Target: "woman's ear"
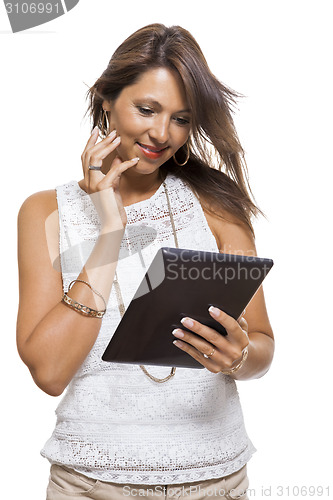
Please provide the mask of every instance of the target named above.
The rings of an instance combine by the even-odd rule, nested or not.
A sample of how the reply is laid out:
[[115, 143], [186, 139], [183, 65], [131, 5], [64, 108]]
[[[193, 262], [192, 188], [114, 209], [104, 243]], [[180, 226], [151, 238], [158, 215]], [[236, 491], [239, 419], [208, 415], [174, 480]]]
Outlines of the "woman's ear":
[[111, 111], [111, 105], [110, 101], [105, 100], [102, 102], [102, 106], [103, 110], [108, 111], [108, 112]]

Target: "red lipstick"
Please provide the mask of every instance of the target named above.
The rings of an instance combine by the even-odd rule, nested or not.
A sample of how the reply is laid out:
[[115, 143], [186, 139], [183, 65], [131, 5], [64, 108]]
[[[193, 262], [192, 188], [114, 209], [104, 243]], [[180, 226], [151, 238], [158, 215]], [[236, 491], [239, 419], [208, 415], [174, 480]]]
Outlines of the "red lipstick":
[[164, 151], [168, 148], [162, 148], [164, 149], [154, 147], [154, 146], [143, 144], [137, 142], [136, 144], [146, 157], [150, 158], [151, 159], [157, 159], [161, 157], [164, 153]]

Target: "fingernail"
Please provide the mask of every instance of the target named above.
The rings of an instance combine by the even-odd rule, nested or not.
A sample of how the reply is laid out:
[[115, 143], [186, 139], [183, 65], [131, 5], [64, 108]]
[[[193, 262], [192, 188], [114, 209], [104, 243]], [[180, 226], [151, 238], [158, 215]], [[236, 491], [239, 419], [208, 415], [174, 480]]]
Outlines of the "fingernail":
[[182, 347], [184, 344], [180, 341], [176, 340], [172, 342], [174, 343], [173, 344], [179, 347]]
[[95, 133], [98, 128], [97, 124], [92, 131], [91, 135]]
[[208, 310], [209, 310], [209, 311], [213, 316], [218, 317], [220, 312], [219, 309], [215, 308], [214, 306], [210, 306]]
[[110, 132], [109, 136], [116, 135], [116, 130], [112, 130], [114, 131]]
[[192, 327], [194, 324], [194, 322], [189, 318], [182, 318], [181, 321], [182, 324], [188, 327]]
[[138, 161], [141, 159], [138, 157], [134, 157], [136, 158], [133, 158], [129, 161]]
[[179, 329], [174, 329], [172, 332], [173, 335], [179, 338], [183, 338], [184, 337], [184, 333]]

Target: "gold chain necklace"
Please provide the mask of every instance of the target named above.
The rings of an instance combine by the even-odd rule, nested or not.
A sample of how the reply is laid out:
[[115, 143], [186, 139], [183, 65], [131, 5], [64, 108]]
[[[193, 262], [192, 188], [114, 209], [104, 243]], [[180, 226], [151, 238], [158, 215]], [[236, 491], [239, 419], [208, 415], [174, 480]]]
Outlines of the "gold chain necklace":
[[[121, 317], [125, 314], [125, 308], [122, 296], [118, 279], [116, 271], [115, 276], [114, 283], [118, 306]], [[168, 193], [165, 181], [163, 183], [164, 190], [166, 195], [170, 218], [176, 247], [179, 248], [173, 216], [172, 212]], [[152, 380], [156, 382], [161, 383], [168, 381], [169, 379], [173, 377], [176, 371], [176, 367], [172, 367], [170, 374], [164, 378], [160, 379], [151, 375], [143, 365], [140, 365], [140, 367], [145, 374]]]

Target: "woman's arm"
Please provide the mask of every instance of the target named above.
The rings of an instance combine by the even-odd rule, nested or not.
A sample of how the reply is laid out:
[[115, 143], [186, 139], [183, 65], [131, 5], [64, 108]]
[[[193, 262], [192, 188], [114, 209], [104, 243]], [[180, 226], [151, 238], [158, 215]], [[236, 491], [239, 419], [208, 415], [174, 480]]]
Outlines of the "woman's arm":
[[[270, 324], [266, 308], [262, 285], [246, 308], [246, 312], [242, 316], [243, 320], [236, 321], [221, 310], [214, 318], [222, 324], [228, 331], [228, 337], [224, 338], [214, 330], [194, 321], [194, 325], [189, 329], [200, 335], [202, 339], [185, 332], [185, 336], [180, 339], [185, 341], [182, 348], [210, 370], [217, 373], [223, 370], [228, 370], [239, 363], [244, 347], [248, 346], [248, 357], [242, 367], [236, 372], [230, 375], [233, 379], [244, 380], [258, 378], [264, 375], [268, 370], [272, 362], [274, 351], [274, 337], [272, 328]], [[215, 237], [220, 252], [224, 253], [255, 256], [257, 254], [253, 237], [249, 229], [243, 224], [233, 218], [229, 214], [225, 214], [230, 221], [224, 220], [205, 212], [206, 218], [211, 230]], [[215, 347], [216, 351], [210, 359], [203, 358], [202, 352], [212, 352], [211, 346]]]
[[[249, 350], [248, 358], [241, 369], [231, 376], [236, 379], [241, 380], [261, 377], [267, 372], [272, 362], [274, 351], [274, 334], [268, 316], [264, 295], [263, 286], [261, 286], [247, 307], [246, 312], [243, 317], [246, 321], [248, 326]], [[217, 237], [218, 246], [221, 253], [240, 254], [253, 256], [257, 255], [254, 239], [249, 229], [235, 219], [230, 222], [225, 221], [215, 218], [215, 224], [213, 223]]]
[[[93, 317], [85, 317], [62, 302], [62, 276], [53, 266], [54, 258], [59, 262], [59, 228], [56, 195], [55, 191], [45, 191], [31, 196], [23, 203], [18, 218], [19, 307], [17, 325], [17, 344], [19, 353], [23, 361], [28, 367], [36, 384], [46, 393], [56, 396], [60, 395], [68, 384], [92, 348], [101, 326], [101, 319]], [[88, 259], [77, 278], [87, 282], [102, 295], [106, 303], [108, 302], [117, 263], [120, 246], [127, 219], [119, 190], [119, 181], [122, 173], [139, 162], [137, 158], [123, 162], [116, 156], [107, 174], [89, 170], [89, 165], [102, 166], [102, 160], [115, 150], [121, 141], [114, 131], [96, 145], [98, 128], [94, 128], [81, 157], [84, 175], [83, 186], [92, 199], [98, 214], [101, 226], [100, 234]], [[70, 290], [69, 296], [77, 302], [98, 310], [104, 309], [104, 302], [86, 285], [77, 281]]]
[[[54, 257], [59, 261], [59, 229], [56, 196], [55, 191], [45, 191], [31, 196], [23, 204], [18, 215], [18, 254], [19, 276], [19, 306], [17, 324], [17, 341], [18, 351], [23, 361], [28, 367], [36, 384], [46, 393], [56, 396], [61, 394], [80, 366], [93, 346], [101, 325], [101, 319], [84, 316], [65, 305], [61, 300], [63, 294], [61, 273], [53, 267]], [[100, 234], [85, 266], [77, 278], [89, 282], [107, 301], [110, 293], [123, 232], [123, 227], [116, 224], [103, 229]], [[104, 308], [103, 301], [82, 283], [75, 283], [69, 293], [70, 297], [83, 304], [99, 310]]]

